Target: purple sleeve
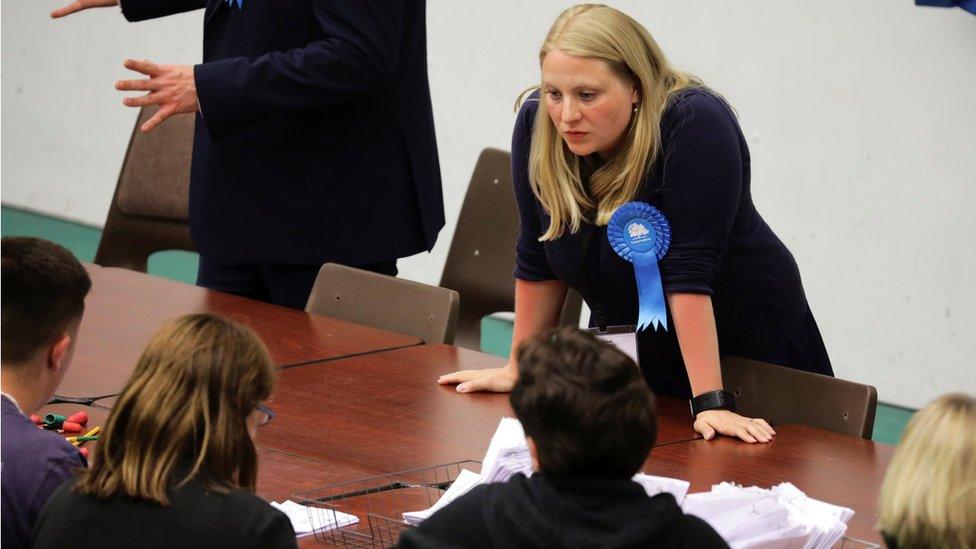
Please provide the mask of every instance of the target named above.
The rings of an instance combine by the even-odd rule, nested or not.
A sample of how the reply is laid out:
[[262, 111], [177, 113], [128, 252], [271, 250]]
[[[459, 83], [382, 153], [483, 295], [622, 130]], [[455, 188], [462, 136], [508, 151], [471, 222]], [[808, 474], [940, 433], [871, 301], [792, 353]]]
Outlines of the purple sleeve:
[[672, 240], [669, 251], [660, 263], [663, 285], [667, 292], [713, 295], [712, 280], [728, 247], [730, 230], [736, 215], [742, 184], [742, 161], [737, 123], [727, 106], [718, 98], [705, 91], [694, 91], [666, 112], [662, 127], [667, 150], [663, 151], [664, 156], [661, 210], [671, 224]]
[[533, 94], [523, 105], [518, 114], [512, 140], [512, 172], [515, 196], [519, 212], [520, 228], [516, 246], [516, 266], [514, 272], [516, 278], [529, 281], [553, 280], [557, 278], [551, 268], [545, 250], [544, 244], [537, 239], [545, 232], [542, 219], [542, 207], [533, 193], [529, 183], [528, 168], [533, 123], [538, 106], [538, 94]]
[[85, 459], [80, 453], [77, 448], [65, 442], [63, 447], [59, 447], [57, 453], [49, 457], [39, 466], [45, 468], [45, 473], [39, 485], [30, 506], [31, 515], [29, 519], [32, 526], [36, 524], [45, 505], [57, 489], [67, 480], [88, 466]]

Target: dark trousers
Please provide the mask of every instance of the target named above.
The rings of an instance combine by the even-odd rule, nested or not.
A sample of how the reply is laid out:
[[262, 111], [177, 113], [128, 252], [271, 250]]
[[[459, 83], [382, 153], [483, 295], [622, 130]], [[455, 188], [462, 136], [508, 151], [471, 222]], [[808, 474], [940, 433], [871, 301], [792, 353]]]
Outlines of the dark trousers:
[[[209, 289], [220, 291], [296, 309], [304, 309], [313, 285], [321, 265], [294, 265], [238, 262], [219, 259], [200, 255], [197, 285]], [[348, 265], [356, 268], [393, 276], [397, 274], [397, 259], [368, 264]]]

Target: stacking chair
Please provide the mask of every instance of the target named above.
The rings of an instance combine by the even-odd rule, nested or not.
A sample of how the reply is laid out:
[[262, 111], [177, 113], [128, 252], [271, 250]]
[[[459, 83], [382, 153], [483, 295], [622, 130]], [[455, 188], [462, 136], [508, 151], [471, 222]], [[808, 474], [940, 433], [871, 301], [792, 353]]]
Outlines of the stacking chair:
[[336, 318], [381, 329], [416, 336], [428, 344], [453, 343], [458, 316], [459, 297], [456, 291], [327, 262], [319, 271], [306, 306], [307, 312]]
[[734, 394], [738, 412], [751, 417], [763, 418], [771, 424], [800, 424], [867, 439], [871, 438], [877, 405], [877, 392], [875, 387], [814, 373], [802, 371], [734, 356], [726, 356], [721, 359], [722, 374], [725, 390]]
[[[489, 148], [481, 151], [466, 193], [439, 286], [455, 290], [463, 297], [455, 340], [458, 346], [480, 349], [480, 325], [482, 317], [497, 312], [514, 310], [514, 287], [515, 247], [519, 229], [518, 213], [513, 192], [510, 152]], [[561, 324], [578, 325], [582, 299], [571, 289], [563, 307]]]
[[174, 115], [148, 134], [139, 130], [140, 126], [156, 112], [157, 107], [142, 107], [130, 140], [95, 259], [96, 264], [145, 272], [148, 258], [153, 252], [175, 249], [194, 251], [188, 225], [188, 197], [190, 166], [194, 127], [194, 114]]

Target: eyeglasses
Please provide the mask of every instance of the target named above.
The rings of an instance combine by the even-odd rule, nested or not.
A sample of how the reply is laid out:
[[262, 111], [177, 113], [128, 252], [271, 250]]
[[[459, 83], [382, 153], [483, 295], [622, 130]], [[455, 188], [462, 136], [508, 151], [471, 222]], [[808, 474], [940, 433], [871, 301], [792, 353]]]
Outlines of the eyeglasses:
[[265, 405], [258, 403], [255, 407], [258, 411], [262, 412], [265, 416], [264, 420], [259, 422], [258, 425], [260, 427], [268, 424], [275, 416], [275, 412]]

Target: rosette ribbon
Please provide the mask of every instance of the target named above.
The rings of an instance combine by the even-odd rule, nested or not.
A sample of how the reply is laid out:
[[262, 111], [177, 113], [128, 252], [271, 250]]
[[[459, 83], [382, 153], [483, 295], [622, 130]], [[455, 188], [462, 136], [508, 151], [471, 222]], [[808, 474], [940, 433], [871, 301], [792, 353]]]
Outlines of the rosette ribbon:
[[226, 0], [228, 6], [231, 6], [236, 2], [238, 9], [242, 9], [243, 0]]
[[619, 207], [612, 216], [608, 224], [607, 233], [610, 245], [619, 256], [633, 264], [638, 292], [639, 310], [637, 326], [638, 332], [652, 325], [656, 329], [660, 326], [667, 330], [667, 312], [658, 261], [664, 257], [668, 250], [671, 239], [671, 231], [668, 221], [662, 213], [651, 205], [641, 202], [628, 202]]

